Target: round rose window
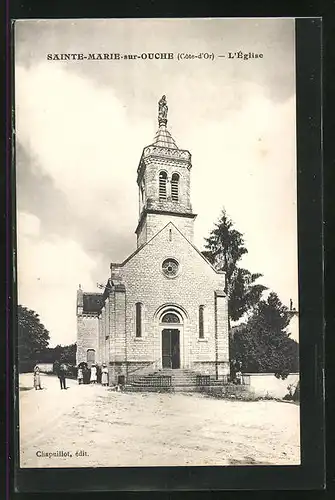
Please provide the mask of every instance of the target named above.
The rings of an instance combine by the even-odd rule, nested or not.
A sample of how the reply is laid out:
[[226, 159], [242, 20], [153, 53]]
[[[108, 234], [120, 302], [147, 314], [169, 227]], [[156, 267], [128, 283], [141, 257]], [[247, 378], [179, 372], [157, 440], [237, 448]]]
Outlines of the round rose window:
[[171, 278], [176, 276], [178, 272], [179, 266], [178, 262], [174, 259], [168, 258], [170, 259], [167, 259], [163, 262], [162, 267], [163, 272], [167, 277]]

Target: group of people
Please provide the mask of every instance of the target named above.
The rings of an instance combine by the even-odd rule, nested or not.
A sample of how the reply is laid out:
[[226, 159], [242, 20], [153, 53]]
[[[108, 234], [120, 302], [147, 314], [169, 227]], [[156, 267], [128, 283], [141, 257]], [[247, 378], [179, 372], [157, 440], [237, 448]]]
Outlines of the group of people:
[[[77, 378], [79, 386], [80, 385], [85, 383], [96, 384], [101, 381], [101, 385], [107, 387], [109, 384], [109, 377], [108, 368], [106, 364], [102, 364], [101, 371], [96, 364], [92, 364], [91, 369], [89, 369], [86, 363], [81, 363], [77, 369]], [[59, 379], [60, 383], [60, 388], [66, 390], [67, 388], [66, 383], [67, 367], [65, 364], [57, 362], [54, 366], [54, 369]], [[35, 390], [42, 390], [41, 382], [40, 369], [37, 364], [34, 368], [33, 382]], [[118, 391], [122, 390], [121, 389], [121, 384], [118, 383], [114, 388]]]
[[[97, 384], [98, 380], [98, 370], [96, 365], [92, 364], [90, 371], [90, 378], [89, 380], [90, 384]], [[108, 386], [108, 369], [106, 364], [103, 364], [101, 370], [101, 385], [106, 386]], [[84, 371], [89, 369], [85, 366], [79, 364], [78, 369], [77, 376], [78, 382], [80, 385], [84, 383]]]

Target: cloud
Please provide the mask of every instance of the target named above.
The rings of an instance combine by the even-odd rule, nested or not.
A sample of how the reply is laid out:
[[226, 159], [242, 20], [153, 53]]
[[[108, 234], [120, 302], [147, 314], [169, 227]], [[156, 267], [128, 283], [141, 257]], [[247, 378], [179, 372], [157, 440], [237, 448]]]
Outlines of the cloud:
[[18, 299], [19, 303], [35, 310], [40, 316], [42, 322], [50, 332], [52, 343], [70, 344], [76, 340], [76, 290], [80, 282], [86, 288], [96, 288], [92, 278], [96, 264], [82, 249], [76, 242], [70, 239], [63, 239], [55, 236], [49, 240], [43, 240], [36, 229], [40, 224], [39, 218], [28, 213], [19, 212], [18, 223]]
[[298, 316], [294, 316], [291, 320], [286, 330], [287, 333], [289, 333], [291, 339], [295, 340], [295, 341], [299, 342], [299, 320]]
[[194, 210], [198, 213], [196, 243], [200, 248], [203, 244], [203, 239], [213, 227], [213, 223], [224, 206], [235, 223], [237, 229], [244, 234], [249, 253], [244, 257], [242, 264], [254, 271], [264, 273], [263, 283], [273, 289], [287, 304], [291, 296], [296, 303], [298, 294], [297, 241], [296, 169], [295, 128], [295, 99], [292, 98], [282, 103], [272, 101], [265, 97], [261, 87], [253, 85], [244, 87], [244, 97], [245, 103], [242, 110], [228, 112], [219, 124], [205, 123], [201, 124], [197, 136], [193, 138], [193, 157], [194, 163], [192, 174]]
[[[19, 183], [18, 258], [19, 302], [37, 311], [51, 334], [54, 342], [69, 343], [76, 339], [75, 292], [80, 282], [85, 290], [96, 290], [96, 281], [105, 281], [109, 274], [109, 264], [111, 260], [124, 259], [135, 246], [134, 230], [137, 216], [136, 170], [140, 152], [146, 143], [150, 141], [150, 131], [146, 133], [145, 125], [131, 124], [136, 133], [129, 137], [129, 123], [124, 106], [116, 99], [111, 89], [100, 88], [95, 84], [62, 69], [42, 64], [28, 69], [16, 67], [16, 104], [17, 166]], [[129, 210], [123, 210], [126, 199]], [[130, 175], [133, 183], [127, 183]]]
[[[18, 140], [35, 158], [34, 167], [43, 175], [48, 175], [53, 181], [55, 188], [66, 194], [70, 218], [74, 212], [86, 223], [87, 234], [95, 234], [86, 243], [95, 251], [99, 245], [99, 232], [113, 233], [112, 228], [121, 225], [126, 229], [133, 232], [136, 223], [137, 205], [136, 170], [142, 148], [149, 142], [153, 131], [146, 123], [130, 123], [124, 106], [115, 97], [112, 89], [99, 86], [59, 67], [43, 63], [30, 69], [25, 69], [19, 66], [16, 71], [17, 133]], [[130, 210], [123, 211], [125, 198]], [[129, 133], [130, 124], [132, 131], [131, 137]], [[128, 182], [130, 174], [133, 182]], [[120, 212], [124, 213], [120, 222]]]
[[20, 212], [17, 222], [17, 231], [20, 236], [25, 237], [34, 236], [38, 236], [40, 232], [40, 219], [37, 217], [35, 215], [23, 212]]

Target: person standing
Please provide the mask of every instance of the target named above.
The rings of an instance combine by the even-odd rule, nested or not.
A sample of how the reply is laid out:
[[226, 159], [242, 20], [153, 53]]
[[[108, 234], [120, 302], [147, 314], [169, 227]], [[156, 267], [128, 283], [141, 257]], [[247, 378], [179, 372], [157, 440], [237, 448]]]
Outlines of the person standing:
[[39, 390], [43, 389], [41, 387], [40, 370], [37, 364], [34, 368], [34, 386], [35, 390], [39, 389]]
[[106, 365], [107, 364], [103, 364], [102, 368], [102, 372], [101, 383], [103, 386], [108, 386], [108, 369]]
[[58, 377], [60, 381], [61, 390], [62, 389], [67, 389], [66, 384], [66, 366], [63, 364], [61, 364], [59, 368]]
[[83, 370], [80, 366], [78, 369], [78, 373], [77, 376], [79, 385], [83, 384]]
[[97, 380], [97, 369], [95, 365], [94, 364], [91, 366], [91, 370], [90, 383], [95, 384], [96, 384]]
[[85, 384], [89, 384], [90, 382], [90, 369], [89, 371], [88, 367], [86, 363], [85, 364], [81, 366], [83, 366], [83, 383]]
[[242, 381], [242, 374], [240, 370], [236, 373], [236, 383], [239, 385], [241, 385]]

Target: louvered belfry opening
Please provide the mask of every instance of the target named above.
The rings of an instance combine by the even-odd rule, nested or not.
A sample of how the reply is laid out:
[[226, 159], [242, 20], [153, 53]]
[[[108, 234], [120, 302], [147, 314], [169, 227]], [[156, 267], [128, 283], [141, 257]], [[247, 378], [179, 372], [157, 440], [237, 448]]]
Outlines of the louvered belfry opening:
[[165, 201], [167, 198], [167, 176], [166, 172], [163, 172], [163, 171], [159, 173], [159, 201]]
[[175, 172], [172, 176], [171, 183], [171, 193], [172, 201], [178, 202], [179, 196], [179, 175], [176, 173]]

